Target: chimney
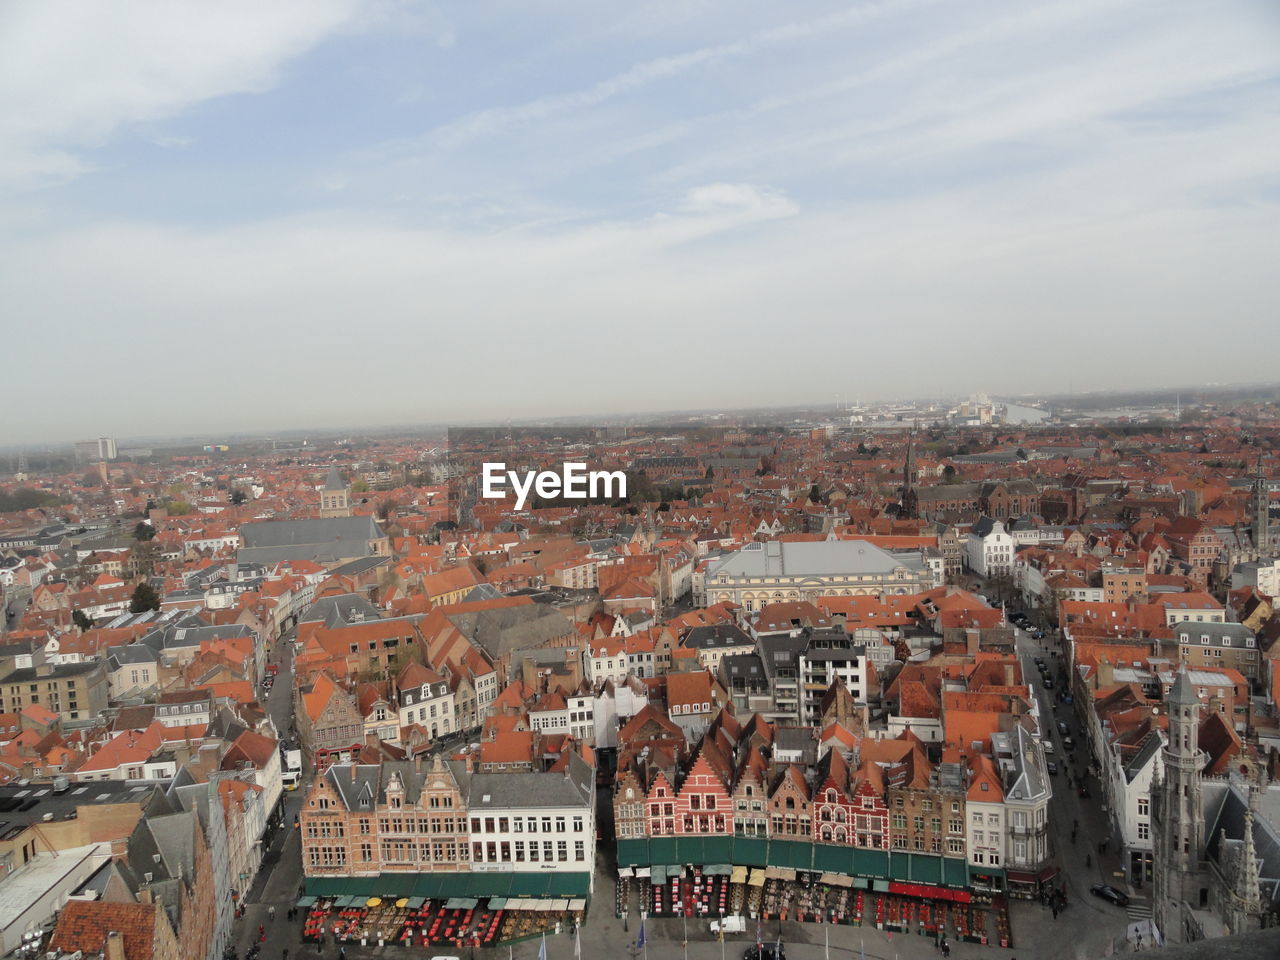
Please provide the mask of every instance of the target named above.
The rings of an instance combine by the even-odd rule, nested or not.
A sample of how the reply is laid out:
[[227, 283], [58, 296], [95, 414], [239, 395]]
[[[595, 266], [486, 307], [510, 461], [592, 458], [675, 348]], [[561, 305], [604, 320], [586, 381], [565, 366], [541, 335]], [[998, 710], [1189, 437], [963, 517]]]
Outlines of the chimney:
[[357, 766], [354, 757], [350, 765], [350, 780], [354, 783], [356, 779]]
[[979, 652], [980, 644], [980, 630], [975, 628], [968, 628], [966, 631], [966, 651], [969, 656], [974, 656]]
[[414, 767], [415, 771], [415, 774], [421, 775], [422, 771], [422, 756], [419, 752], [415, 757]]
[[474, 764], [473, 755], [469, 750], [466, 754], [464, 759], [465, 771], [469, 774], [474, 773]]
[[105, 947], [105, 960], [126, 960], [123, 938], [118, 931], [109, 931], [107, 935]]

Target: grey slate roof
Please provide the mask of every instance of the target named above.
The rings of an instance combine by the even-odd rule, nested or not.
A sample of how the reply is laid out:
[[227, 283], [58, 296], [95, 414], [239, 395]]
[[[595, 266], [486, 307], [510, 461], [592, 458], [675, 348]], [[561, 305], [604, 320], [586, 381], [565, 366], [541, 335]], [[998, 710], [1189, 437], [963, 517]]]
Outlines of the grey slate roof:
[[313, 603], [300, 618], [300, 622], [322, 622], [329, 628], [341, 627], [354, 623], [381, 619], [381, 612], [361, 594], [345, 594], [337, 596], [325, 597]]
[[370, 555], [369, 541], [380, 539], [385, 535], [372, 518], [365, 516], [269, 521], [248, 523], [241, 526], [242, 547], [237, 555], [239, 561], [268, 564], [293, 559], [328, 561], [359, 558]]
[[716, 649], [728, 647], [754, 646], [754, 639], [736, 625], [731, 623], [718, 623], [713, 625], [693, 627], [682, 640], [682, 646], [697, 650]]
[[752, 543], [733, 553], [707, 572], [707, 583], [711, 584], [712, 578], [722, 573], [735, 577], [793, 577], [872, 574], [888, 574], [901, 566], [920, 572], [924, 564], [917, 558], [898, 557], [865, 541], [781, 542], [769, 541], [762, 543]]

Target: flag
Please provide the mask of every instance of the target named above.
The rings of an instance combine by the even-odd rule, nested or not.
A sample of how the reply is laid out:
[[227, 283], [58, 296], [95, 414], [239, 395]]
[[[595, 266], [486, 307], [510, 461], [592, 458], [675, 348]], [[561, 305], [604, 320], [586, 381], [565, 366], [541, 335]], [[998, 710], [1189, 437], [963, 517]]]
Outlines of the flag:
[[829, 955], [829, 940], [828, 927], [824, 926], [824, 960], [830, 960]]
[[575, 926], [575, 942], [574, 953], [575, 957], [581, 960], [580, 928]]
[[546, 941], [546, 937], [545, 932], [543, 933], [538, 955], [538, 960], [547, 960]]
[[757, 926], [756, 939], [757, 948], [763, 946], [763, 935], [761, 921], [758, 920]]
[[[643, 948], [646, 942], [644, 921], [642, 920], [637, 940], [637, 948]], [[539, 960], [546, 960], [545, 955], [539, 958]]]
[[865, 960], [865, 940], [863, 939], [860, 946], [860, 960]]
[[724, 935], [725, 921], [722, 915], [720, 921], [718, 928], [718, 938], [722, 943], [724, 940]]

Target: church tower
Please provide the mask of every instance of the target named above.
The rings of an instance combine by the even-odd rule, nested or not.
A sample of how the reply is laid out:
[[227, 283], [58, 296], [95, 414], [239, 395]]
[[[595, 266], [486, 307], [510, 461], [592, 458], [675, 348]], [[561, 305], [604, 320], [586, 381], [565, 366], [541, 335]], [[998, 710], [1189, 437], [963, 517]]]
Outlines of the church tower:
[[1254, 546], [1260, 559], [1271, 556], [1271, 550], [1269, 524], [1269, 495], [1266, 478], [1263, 471], [1262, 458], [1260, 454], [1253, 486], [1253, 536]]
[[1154, 797], [1154, 876], [1153, 909], [1156, 925], [1168, 939], [1181, 941], [1183, 904], [1188, 902], [1193, 908], [1200, 906], [1199, 864], [1204, 846], [1204, 829], [1201, 784], [1203, 757], [1198, 745], [1200, 701], [1183, 664], [1166, 700], [1168, 715], [1168, 741], [1162, 755], [1163, 780]]
[[915, 488], [918, 472], [914, 448], [914, 432], [909, 437], [903, 471], [903, 480], [901, 504], [902, 508], [901, 515], [908, 518], [916, 518], [916, 505]]
[[332, 467], [327, 477], [321, 493], [321, 503], [320, 516], [324, 518], [343, 517], [351, 517], [350, 489], [343, 480], [336, 467]]

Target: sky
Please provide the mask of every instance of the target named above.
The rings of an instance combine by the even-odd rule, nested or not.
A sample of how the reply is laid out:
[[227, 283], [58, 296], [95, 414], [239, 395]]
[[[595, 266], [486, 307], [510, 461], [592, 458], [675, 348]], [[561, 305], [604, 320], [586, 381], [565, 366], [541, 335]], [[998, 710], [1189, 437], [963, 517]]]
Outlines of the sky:
[[152, 436], [792, 404], [987, 392], [998, 395], [1277, 379], [1273, 363], [1280, 277], [1280, 5], [1271, 0], [881, 0], [787, 3], [770, 0], [471, 0], [219, 0], [10, 0], [0, 10], [0, 324], [7, 414], [0, 422], [0, 444]]

